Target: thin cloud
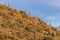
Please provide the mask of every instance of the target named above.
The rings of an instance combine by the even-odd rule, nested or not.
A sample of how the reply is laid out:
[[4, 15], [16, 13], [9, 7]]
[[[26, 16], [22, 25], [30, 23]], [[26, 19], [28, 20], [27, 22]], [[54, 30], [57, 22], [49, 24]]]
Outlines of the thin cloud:
[[45, 19], [47, 20], [54, 20], [58, 18], [51, 16], [50, 16]]
[[52, 22], [60, 23], [60, 18], [55, 16], [50, 16], [46, 18], [47, 21]]

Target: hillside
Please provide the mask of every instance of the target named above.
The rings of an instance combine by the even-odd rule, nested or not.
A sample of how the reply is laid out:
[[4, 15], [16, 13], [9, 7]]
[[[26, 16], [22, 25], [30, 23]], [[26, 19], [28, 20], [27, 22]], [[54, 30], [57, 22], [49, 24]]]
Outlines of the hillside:
[[19, 11], [10, 7], [9, 7], [5, 5], [0, 4], [0, 40], [60, 40], [60, 33], [50, 25], [46, 25], [48, 24], [44, 22], [44, 21], [37, 17], [31, 17], [29, 14], [28, 12], [28, 14], [24, 11]]

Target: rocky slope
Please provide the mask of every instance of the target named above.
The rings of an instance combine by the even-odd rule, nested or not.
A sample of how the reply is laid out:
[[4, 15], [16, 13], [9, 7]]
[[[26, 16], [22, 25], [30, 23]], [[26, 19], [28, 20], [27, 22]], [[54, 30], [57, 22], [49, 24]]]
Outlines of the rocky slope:
[[37, 17], [31, 17], [28, 13], [27, 15], [25, 11], [19, 11], [15, 9], [9, 7], [5, 5], [0, 4], [0, 40], [60, 40], [60, 34], [57, 30], [52, 27], [50, 26], [52, 25], [47, 25], [47, 23], [46, 23], [39, 18]]

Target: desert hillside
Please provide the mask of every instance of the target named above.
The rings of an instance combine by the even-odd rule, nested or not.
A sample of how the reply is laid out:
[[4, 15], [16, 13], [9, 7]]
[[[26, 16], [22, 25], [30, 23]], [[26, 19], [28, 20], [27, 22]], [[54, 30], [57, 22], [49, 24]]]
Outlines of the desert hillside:
[[58, 31], [51, 26], [52, 25], [46, 25], [48, 24], [44, 22], [44, 21], [37, 17], [33, 17], [29, 15], [30, 14], [24, 11], [19, 11], [10, 7], [9, 7], [5, 5], [0, 4], [0, 40], [60, 40], [60, 35], [59, 31]]

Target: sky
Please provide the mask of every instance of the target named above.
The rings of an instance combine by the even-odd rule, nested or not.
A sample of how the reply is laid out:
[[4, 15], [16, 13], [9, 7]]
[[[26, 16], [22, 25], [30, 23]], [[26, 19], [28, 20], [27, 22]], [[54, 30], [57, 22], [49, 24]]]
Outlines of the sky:
[[1, 5], [2, 4], [6, 4], [7, 5], [9, 1], [11, 7], [16, 9], [19, 10], [25, 10], [26, 12], [30, 12], [31, 17], [32, 16], [36, 16], [40, 18], [46, 22], [48, 23], [52, 23], [50, 24], [53, 25], [55, 27], [60, 25], [60, 0], [8, 0], [10, 1], [6, 0], [0, 0]]

